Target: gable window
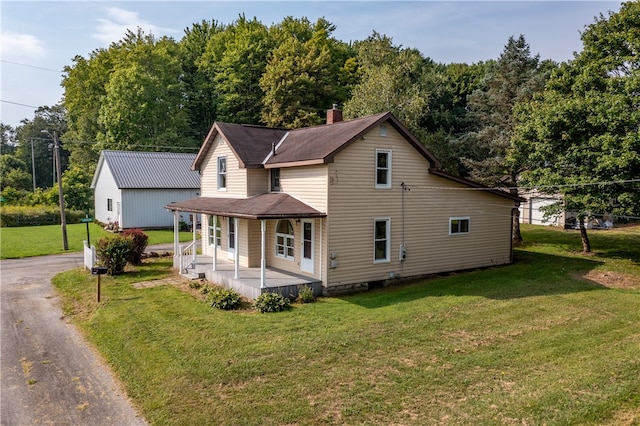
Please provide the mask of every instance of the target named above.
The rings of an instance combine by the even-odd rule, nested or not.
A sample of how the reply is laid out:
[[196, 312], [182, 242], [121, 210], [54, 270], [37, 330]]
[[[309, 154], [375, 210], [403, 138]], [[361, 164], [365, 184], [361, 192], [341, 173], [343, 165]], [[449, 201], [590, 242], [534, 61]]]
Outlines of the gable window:
[[273, 168], [275, 169], [270, 169], [271, 191], [274, 192], [279, 192], [281, 191], [280, 182], [280, 169], [278, 168]]
[[376, 149], [375, 178], [375, 188], [382, 189], [391, 188], [391, 150]]
[[381, 263], [390, 261], [390, 218], [383, 218], [381, 219], [374, 219], [374, 263]]
[[113, 200], [110, 198], [108, 198], [107, 201], [107, 211], [113, 211]]
[[469, 233], [470, 225], [470, 217], [453, 217], [449, 219], [449, 235], [460, 234], [464, 234]]
[[209, 245], [212, 246], [221, 247], [221, 228], [220, 217], [211, 215], [210, 214], [208, 223], [209, 233]]
[[226, 190], [227, 184], [227, 168], [226, 157], [218, 157], [217, 162], [218, 171], [217, 180], [217, 190]]
[[290, 220], [280, 220], [277, 225], [276, 230], [276, 256], [290, 260], [294, 260], [294, 230]]

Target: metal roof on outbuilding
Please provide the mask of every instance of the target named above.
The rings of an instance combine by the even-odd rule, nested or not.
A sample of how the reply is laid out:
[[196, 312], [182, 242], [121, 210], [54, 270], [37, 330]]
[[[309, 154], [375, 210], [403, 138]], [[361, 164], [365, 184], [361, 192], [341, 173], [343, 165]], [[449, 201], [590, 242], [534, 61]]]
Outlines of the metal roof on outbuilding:
[[200, 189], [200, 175], [197, 171], [191, 170], [191, 166], [195, 160], [196, 154], [156, 152], [121, 151], [103, 150], [99, 160], [91, 187], [95, 187], [97, 177], [105, 163], [111, 172], [118, 188], [123, 189]]

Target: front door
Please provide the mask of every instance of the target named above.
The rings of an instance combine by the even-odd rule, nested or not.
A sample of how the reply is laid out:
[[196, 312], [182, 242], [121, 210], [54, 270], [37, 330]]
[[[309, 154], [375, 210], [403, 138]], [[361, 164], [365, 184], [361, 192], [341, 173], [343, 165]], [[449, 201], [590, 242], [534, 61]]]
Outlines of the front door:
[[310, 273], [314, 274], [314, 221], [304, 220], [302, 222], [302, 242], [301, 247], [302, 251], [301, 262], [301, 270]]

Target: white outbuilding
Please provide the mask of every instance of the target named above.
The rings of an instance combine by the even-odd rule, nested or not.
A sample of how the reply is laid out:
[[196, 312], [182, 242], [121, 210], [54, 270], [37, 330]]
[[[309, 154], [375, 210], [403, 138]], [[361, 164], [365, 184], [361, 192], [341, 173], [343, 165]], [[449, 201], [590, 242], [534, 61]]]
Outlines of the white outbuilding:
[[[95, 206], [95, 220], [121, 229], [138, 228], [155, 228], [172, 227], [174, 223], [174, 216], [164, 208], [168, 204], [194, 198], [200, 195], [200, 173], [191, 169], [197, 154], [102, 150], [91, 185], [94, 190]], [[186, 223], [191, 223], [190, 215], [186, 214], [180, 219]]]

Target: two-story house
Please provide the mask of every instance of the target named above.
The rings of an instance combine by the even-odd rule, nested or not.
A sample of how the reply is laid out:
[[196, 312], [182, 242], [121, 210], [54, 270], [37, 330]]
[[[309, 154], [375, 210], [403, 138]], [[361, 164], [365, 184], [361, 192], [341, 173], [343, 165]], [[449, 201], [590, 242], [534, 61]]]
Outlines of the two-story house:
[[341, 111], [333, 108], [327, 112], [327, 125], [290, 130], [215, 122], [191, 167], [201, 172], [201, 194], [199, 198], [173, 203], [165, 207], [175, 213], [188, 212], [202, 215], [202, 254], [213, 257], [211, 270], [215, 270], [217, 262], [229, 260], [238, 267], [261, 269], [260, 292], [278, 287], [266, 278], [265, 270], [278, 270], [308, 278], [327, 296], [389, 283], [397, 280], [459, 270], [508, 264], [512, 261], [511, 229], [513, 211], [523, 199], [448, 174], [441, 170], [439, 162], [391, 112], [343, 122]]

